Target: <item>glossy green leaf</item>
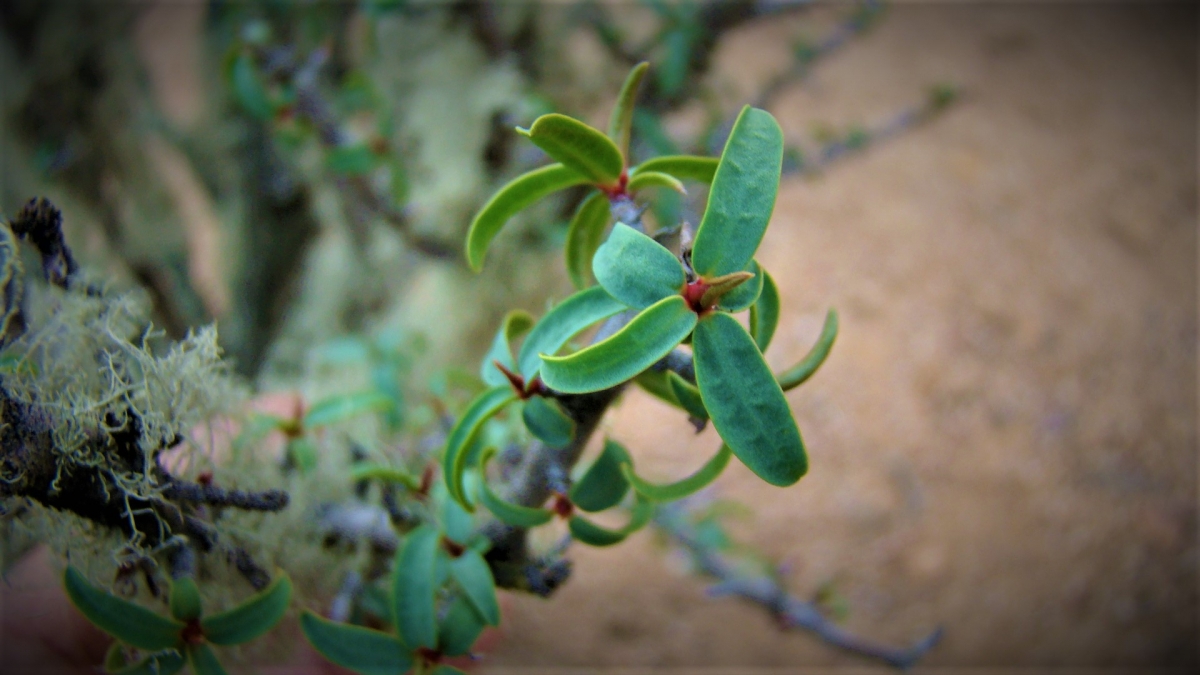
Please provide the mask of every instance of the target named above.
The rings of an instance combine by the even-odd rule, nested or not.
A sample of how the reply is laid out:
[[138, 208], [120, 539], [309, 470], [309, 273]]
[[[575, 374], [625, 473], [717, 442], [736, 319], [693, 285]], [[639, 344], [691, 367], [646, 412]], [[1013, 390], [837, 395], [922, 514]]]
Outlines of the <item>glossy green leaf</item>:
[[750, 308], [749, 325], [750, 333], [761, 353], [765, 353], [776, 329], [780, 312], [780, 299], [777, 287], [769, 274], [763, 269], [763, 287], [758, 299]]
[[643, 162], [630, 172], [631, 180], [644, 173], [663, 173], [684, 180], [689, 180], [711, 185], [719, 163], [717, 158], [687, 155], [669, 155], [654, 158]]
[[668, 404], [677, 407], [683, 407], [675, 397], [667, 380], [665, 371], [647, 370], [635, 377], [635, 383], [648, 393]]
[[183, 669], [186, 664], [186, 656], [177, 649], [169, 649], [153, 653], [131, 664], [125, 661], [125, 647], [120, 641], [114, 641], [110, 647], [103, 668], [104, 672], [113, 675], [173, 675]]
[[667, 372], [666, 379], [674, 398], [678, 401], [680, 406], [692, 417], [702, 420], [707, 420], [709, 415], [705, 407], [700, 393], [696, 387], [674, 372]]
[[539, 372], [542, 362], [541, 354], [554, 354], [573, 337], [590, 326], [627, 308], [624, 304], [613, 298], [601, 286], [595, 286], [573, 294], [547, 312], [528, 334], [522, 344], [517, 360], [521, 375], [528, 381]]
[[73, 566], [68, 566], [64, 574], [64, 586], [70, 600], [85, 617], [104, 632], [123, 642], [139, 649], [151, 651], [159, 651], [176, 647], [180, 642], [180, 632], [185, 625], [140, 606], [112, 595], [92, 585]]
[[261, 79], [251, 56], [245, 52], [237, 56], [232, 66], [232, 84], [236, 98], [243, 108], [257, 120], [263, 122], [271, 121], [275, 115], [275, 111], [266, 88]]
[[698, 470], [686, 478], [667, 484], [656, 484], [646, 481], [635, 474], [631, 464], [623, 464], [622, 469], [636, 493], [653, 502], [665, 502], [674, 501], [692, 495], [712, 483], [724, 470], [732, 456], [732, 452], [726, 444], [722, 444], [718, 452]]
[[607, 195], [599, 191], [594, 191], [580, 203], [568, 227], [564, 250], [567, 270], [575, 289], [584, 289], [590, 285], [592, 278], [591, 266], [593, 257], [600, 245], [604, 230], [610, 219], [610, 207]]
[[171, 582], [169, 596], [169, 608], [172, 617], [178, 621], [185, 622], [198, 618], [201, 613], [201, 600], [199, 592], [194, 580], [189, 577], [182, 577]]
[[551, 388], [564, 393], [584, 393], [610, 388], [631, 379], [655, 363], [686, 338], [697, 324], [697, 318], [682, 296], [673, 294], [644, 310], [619, 331], [605, 340], [565, 357], [543, 355], [542, 379]]
[[376, 480], [386, 483], [400, 484], [411, 490], [418, 490], [420, 486], [420, 479], [401, 469], [379, 464], [357, 464], [351, 468], [350, 475], [351, 481], [356, 483], [365, 480]]
[[379, 159], [368, 144], [362, 143], [361, 144], [342, 146], [331, 148], [326, 152], [325, 159], [326, 168], [332, 173], [340, 175], [361, 176], [370, 173]]
[[517, 371], [511, 347], [511, 343], [533, 325], [533, 318], [529, 313], [519, 309], [510, 311], [506, 314], [487, 354], [482, 361], [480, 377], [488, 386], [493, 387], [508, 384], [508, 378], [494, 365], [497, 360], [511, 371]]
[[635, 99], [642, 80], [649, 65], [647, 62], [641, 62], [632, 69], [626, 78], [610, 116], [608, 131], [608, 136], [615, 144], [623, 157], [627, 157], [628, 153]]
[[589, 178], [592, 183], [603, 186], [615, 186], [624, 168], [624, 160], [621, 152], [613, 142], [601, 132], [576, 119], [557, 113], [551, 113], [537, 118], [528, 130], [517, 128], [518, 132], [527, 137], [556, 161]]
[[436, 646], [436, 633], [435, 596], [437, 588], [435, 569], [440, 546], [441, 533], [435, 528], [427, 524], [410, 531], [405, 537], [404, 543], [396, 558], [393, 583], [393, 604], [398, 632], [404, 643], [413, 647], [425, 647], [432, 648]]
[[226, 671], [209, 645], [204, 643], [193, 645], [189, 644], [186, 648], [187, 660], [193, 675], [227, 675]]
[[681, 194], [686, 194], [686, 190], [682, 181], [675, 177], [666, 173], [653, 171], [643, 171], [632, 177], [629, 181], [627, 188], [630, 192], [636, 193], [643, 189], [653, 187], [658, 187], [670, 189]]
[[571, 486], [568, 496], [572, 503], [583, 511], [592, 512], [599, 512], [617, 505], [629, 490], [629, 484], [621, 470], [621, 465], [632, 461], [628, 453], [622, 445], [610, 439], [606, 439], [602, 452], [580, 479]]
[[510, 218], [544, 197], [554, 192], [588, 182], [587, 178], [574, 170], [560, 164], [553, 164], [523, 174], [504, 186], [492, 196], [475, 217], [468, 231], [466, 242], [466, 254], [469, 265], [475, 271], [479, 271], [482, 267], [487, 250], [492, 240]]
[[623, 223], [617, 222], [614, 226], [607, 240], [597, 250], [592, 263], [593, 272], [598, 283], [614, 298], [635, 309], [644, 309], [671, 295], [678, 295], [682, 290], [685, 280], [683, 267], [675, 255], [653, 239]]
[[736, 320], [727, 314], [715, 312], [701, 320], [693, 335], [694, 363], [697, 383], [714, 426], [733, 452], [751, 471], [770, 484], [784, 486], [794, 484], [807, 470], [807, 459], [801, 438], [783, 393], [752, 339]]
[[466, 597], [460, 594], [451, 604], [439, 625], [439, 649], [444, 655], [452, 657], [466, 654], [482, 632], [486, 624], [483, 618]]
[[745, 270], [755, 275], [721, 296], [718, 305], [719, 309], [729, 312], [739, 312], [752, 306], [757, 300], [763, 288], [764, 280], [759, 264], [752, 260]]
[[540, 396], [534, 396], [525, 402], [522, 412], [523, 421], [530, 432], [537, 438], [551, 448], [563, 448], [569, 444], [574, 434], [575, 424], [554, 401]]
[[625, 527], [616, 530], [600, 526], [581, 516], [572, 516], [568, 522], [568, 527], [572, 537], [583, 543], [598, 547], [610, 546], [618, 543], [647, 524], [653, 515], [654, 508], [653, 504], [640, 497], [634, 503], [630, 521]]
[[707, 207], [694, 241], [691, 262], [697, 274], [709, 278], [742, 270], [749, 264], [763, 237], [773, 210], [781, 172], [783, 145], [782, 131], [772, 116], [765, 111], [747, 106], [742, 111], [734, 125], [721, 157], [709, 194]]
[[510, 385], [506, 384], [485, 391], [476, 397], [462, 414], [449, 433], [443, 457], [443, 471], [445, 483], [451, 497], [470, 510], [474, 508], [463, 489], [463, 476], [467, 463], [467, 456], [472, 443], [484, 422], [518, 397]]
[[530, 528], [545, 524], [553, 518], [554, 513], [546, 509], [517, 505], [503, 500], [493, 491], [486, 479], [486, 464], [496, 452], [496, 448], [490, 447], [482, 452], [480, 458], [480, 475], [485, 478], [480, 481], [480, 500], [484, 506], [503, 522], [511, 526], [521, 528]]
[[245, 643], [258, 637], [270, 630], [282, 619], [290, 603], [292, 591], [292, 582], [286, 572], [277, 569], [274, 579], [266, 588], [235, 607], [220, 613], [202, 618], [200, 622], [207, 640], [211, 643], [224, 646]]
[[472, 605], [489, 625], [498, 625], [500, 621], [500, 612], [497, 600], [495, 584], [491, 571], [487, 563], [478, 551], [468, 549], [460, 556], [450, 561], [450, 576], [458, 585]]
[[312, 406], [304, 416], [303, 422], [304, 428], [311, 429], [323, 427], [360, 416], [385, 411], [394, 405], [393, 399], [377, 391], [364, 391], [348, 394], [336, 395], [322, 400]]
[[362, 675], [394, 675], [408, 671], [414, 663], [407, 647], [393, 635], [357, 626], [329, 621], [307, 610], [300, 617], [301, 627], [309, 643], [323, 656], [332, 663]]
[[832, 307], [828, 312], [819, 339], [802, 360], [796, 365], [776, 377], [784, 391], [789, 390], [801, 384], [811, 377], [824, 362], [830, 352], [838, 332], [838, 314]]

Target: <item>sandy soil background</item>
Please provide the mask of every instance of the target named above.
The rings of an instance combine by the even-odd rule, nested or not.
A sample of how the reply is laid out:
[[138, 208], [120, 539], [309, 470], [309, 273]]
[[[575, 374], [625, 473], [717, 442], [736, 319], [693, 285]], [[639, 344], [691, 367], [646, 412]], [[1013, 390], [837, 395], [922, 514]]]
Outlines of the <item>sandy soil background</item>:
[[[791, 565], [788, 582], [803, 597], [832, 580], [852, 608], [846, 626], [866, 636], [903, 645], [944, 624], [946, 637], [925, 666], [1197, 666], [1196, 235], [1197, 14], [1187, 6], [1089, 5], [895, 6], [880, 25], [785, 93], [773, 110], [789, 135], [804, 137], [814, 121], [875, 121], [904, 106], [931, 82], [952, 81], [967, 90], [966, 100], [938, 121], [838, 165], [819, 180], [786, 180], [760, 258], [778, 279], [787, 306], [768, 358], [778, 369], [798, 360], [817, 336], [827, 306], [841, 310], [842, 330], [829, 362], [812, 381], [788, 395], [812, 454], [810, 474], [790, 490], [766, 488], [739, 465], [719, 481], [720, 495], [752, 504], [756, 515], [744, 539]], [[760, 609], [729, 600], [706, 600], [703, 582], [682, 575], [646, 533], [613, 550], [577, 550], [575, 577], [552, 601], [516, 597], [506, 619], [508, 639], [483, 672], [555, 672], [570, 667], [692, 672], [700, 665], [732, 672], [773, 667], [864, 665], [802, 633], [780, 633]], [[712, 438], [692, 439], [687, 424], [639, 393], [628, 396], [609, 431], [630, 443], [643, 470], [657, 478], [681, 477], [716, 447]], [[748, 94], [783, 62], [797, 26], [777, 19], [739, 31], [721, 49], [718, 72]]]

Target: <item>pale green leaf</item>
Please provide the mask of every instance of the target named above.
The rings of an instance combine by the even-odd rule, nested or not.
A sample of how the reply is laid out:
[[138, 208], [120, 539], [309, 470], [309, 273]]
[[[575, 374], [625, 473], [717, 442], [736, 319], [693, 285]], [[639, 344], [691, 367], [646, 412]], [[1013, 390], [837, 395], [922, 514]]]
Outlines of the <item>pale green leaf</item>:
[[610, 219], [610, 209], [608, 197], [603, 192], [595, 191], [580, 203], [569, 225], [564, 248], [567, 271], [576, 289], [582, 290], [590, 285], [592, 279], [591, 264], [596, 251], [600, 245], [604, 230]]
[[660, 173], [669, 175], [682, 180], [689, 180], [711, 185], [719, 163], [717, 158], [687, 155], [668, 155], [658, 157], [645, 161], [630, 172], [631, 182], [638, 176], [644, 173]]
[[578, 292], [567, 298], [547, 312], [528, 334], [522, 344], [517, 360], [521, 375], [529, 382], [537, 374], [542, 364], [541, 354], [555, 354], [574, 336], [596, 323], [626, 309], [625, 305], [612, 297], [599, 285]]
[[556, 113], [540, 116], [528, 130], [517, 128], [518, 132], [526, 136], [554, 160], [584, 176], [598, 186], [612, 187], [616, 185], [624, 168], [624, 159], [621, 152], [612, 140], [599, 131], [571, 117]]
[[639, 87], [649, 65], [647, 62], [641, 62], [632, 69], [626, 78], [610, 116], [608, 131], [608, 136], [615, 144], [623, 157], [628, 157], [628, 153], [634, 106], [634, 102]]
[[643, 171], [630, 178], [627, 188], [631, 193], [636, 193], [646, 188], [657, 187], [670, 189], [681, 194], [686, 194], [686, 190], [681, 180], [666, 173], [653, 171]]
[[466, 466], [468, 452], [483, 423], [517, 398], [511, 386], [505, 384], [485, 391], [475, 398], [463, 413], [449, 433], [443, 457], [443, 471], [445, 483], [451, 497], [470, 510], [474, 509], [463, 489], [463, 476]]
[[477, 272], [482, 268], [484, 258], [492, 240], [510, 218], [539, 200], [554, 192], [588, 182], [588, 178], [561, 164], [553, 164], [526, 173], [507, 184], [495, 193], [476, 215], [468, 231], [466, 242], [466, 254], [469, 266]]
[[623, 223], [617, 222], [614, 226], [607, 240], [597, 250], [592, 263], [593, 272], [598, 283], [614, 298], [635, 309], [644, 309], [669, 296], [679, 294], [683, 289], [685, 278], [683, 267], [675, 255], [653, 239]]
[[764, 280], [761, 270], [756, 261], [751, 260], [745, 270], [755, 275], [721, 296], [717, 306], [721, 310], [729, 312], [740, 312], [752, 306], [762, 291]]

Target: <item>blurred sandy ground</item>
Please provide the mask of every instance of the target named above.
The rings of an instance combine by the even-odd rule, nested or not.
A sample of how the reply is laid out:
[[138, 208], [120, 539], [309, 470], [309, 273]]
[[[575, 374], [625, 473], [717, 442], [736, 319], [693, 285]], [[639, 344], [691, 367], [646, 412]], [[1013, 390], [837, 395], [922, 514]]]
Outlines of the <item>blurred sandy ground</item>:
[[[1197, 666], [1197, 530], [1196, 385], [1197, 13], [1190, 6], [1076, 4], [894, 6], [877, 29], [818, 67], [812, 79], [789, 90], [773, 109], [788, 134], [801, 139], [815, 122], [875, 121], [910, 103], [930, 84], [946, 80], [964, 86], [968, 98], [939, 121], [840, 164], [818, 181], [786, 180], [760, 258], [780, 283], [786, 305], [768, 360], [779, 369], [800, 358], [817, 335], [827, 306], [841, 310], [841, 333], [830, 360], [812, 381], [788, 395], [811, 452], [811, 473], [792, 489], [767, 488], [738, 465], [719, 482], [721, 495], [752, 504], [756, 513], [744, 539], [792, 565], [788, 583], [803, 597], [832, 580], [851, 604], [847, 626], [867, 636], [903, 645], [943, 623], [947, 636], [924, 666]], [[727, 672], [866, 664], [799, 633], [781, 634], [759, 608], [703, 597], [704, 583], [680, 575], [646, 533], [611, 550], [574, 550], [575, 577], [550, 601], [519, 597], [506, 619], [509, 638], [484, 672], [573, 671], [692, 672], [703, 665]], [[638, 393], [629, 395], [609, 431], [628, 443], [651, 478], [679, 477], [716, 448], [713, 438], [691, 439], [688, 424]], [[721, 48], [718, 70], [747, 97], [784, 62], [803, 17], [750, 26]]]

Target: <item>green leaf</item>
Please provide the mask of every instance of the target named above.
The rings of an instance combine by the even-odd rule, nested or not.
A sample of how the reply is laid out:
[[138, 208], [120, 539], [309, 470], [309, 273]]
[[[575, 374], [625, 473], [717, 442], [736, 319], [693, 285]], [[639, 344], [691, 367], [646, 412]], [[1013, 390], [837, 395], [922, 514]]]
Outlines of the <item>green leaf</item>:
[[565, 357], [542, 356], [542, 379], [551, 388], [564, 393], [585, 393], [610, 388], [631, 379], [658, 361], [690, 334], [697, 322], [696, 314], [690, 309], [682, 296], [673, 294], [644, 310], [619, 331], [605, 340]]
[[714, 312], [699, 322], [693, 335], [694, 363], [697, 383], [714, 426], [733, 452], [751, 471], [770, 484], [784, 486], [794, 484], [807, 470], [807, 459], [802, 441], [782, 390], [764, 361], [753, 340], [734, 318], [721, 312]]
[[621, 468], [636, 493], [653, 502], [665, 502], [674, 501], [692, 495], [712, 483], [723, 472], [733, 454], [727, 444], [722, 444], [718, 452], [699, 469], [689, 476], [678, 481], [667, 484], [653, 484], [635, 475], [631, 464], [624, 464]]
[[64, 574], [64, 586], [69, 598], [78, 610], [97, 627], [115, 638], [136, 648], [151, 651], [159, 651], [175, 647], [181, 643], [180, 633], [184, 624], [159, 615], [145, 608], [112, 595], [92, 585], [72, 566], [68, 566]]
[[627, 188], [630, 192], [636, 193], [643, 189], [651, 187], [661, 187], [670, 189], [681, 194], [686, 194], [686, 190], [681, 180], [666, 173], [651, 171], [644, 171], [630, 178]]
[[186, 657], [177, 649], [169, 649], [153, 653], [138, 661], [131, 664], [124, 661], [124, 653], [125, 649], [121, 642], [115, 640], [111, 646], [104, 665], [104, 672], [114, 675], [173, 675], [183, 669], [186, 664]]
[[694, 50], [694, 44], [696, 32], [692, 25], [686, 24], [679, 26], [665, 34], [662, 41], [665, 49], [665, 53], [656, 73], [662, 96], [669, 98], [678, 94], [687, 78], [689, 63]]
[[331, 172], [339, 175], [362, 176], [372, 172], [379, 158], [366, 143], [353, 145], [340, 146], [329, 149], [325, 156], [325, 166]]
[[752, 306], [759, 296], [763, 288], [764, 280], [759, 265], [753, 259], [745, 270], [755, 275], [721, 296], [718, 305], [719, 309], [729, 312], [739, 312]]
[[680, 402], [676, 399], [667, 379], [665, 371], [647, 370], [635, 377], [635, 383], [648, 393], [675, 407], [682, 408]]
[[574, 434], [575, 424], [561, 409], [558, 405], [551, 400], [540, 396], [534, 396], [525, 402], [522, 413], [523, 421], [531, 433], [550, 447], [558, 449], [565, 447], [569, 444]]
[[170, 586], [169, 601], [170, 612], [173, 618], [183, 623], [197, 618], [201, 615], [201, 601], [198, 589], [193, 579], [189, 577], [182, 577], [172, 581]]
[[617, 222], [614, 226], [607, 240], [597, 250], [592, 263], [593, 272], [599, 284], [614, 298], [635, 309], [644, 309], [671, 295], [679, 295], [685, 283], [684, 269], [678, 259], [660, 243], [623, 223]]
[[413, 661], [406, 646], [393, 635], [357, 626], [333, 622], [318, 616], [309, 610], [305, 610], [300, 618], [301, 627], [309, 643], [330, 662], [362, 675], [394, 675], [405, 672], [412, 667]]
[[317, 466], [319, 452], [316, 445], [312, 439], [306, 436], [301, 436], [288, 440], [285, 449], [285, 454], [291, 465], [299, 469], [301, 473], [306, 474]]
[[778, 376], [777, 380], [785, 391], [800, 385], [812, 376], [823, 363], [829, 354], [837, 335], [838, 329], [838, 314], [834, 309], [830, 309], [827, 314], [821, 334], [816, 343], [799, 363]]
[[511, 347], [512, 341], [528, 330], [533, 324], [532, 316], [527, 312], [518, 309], [509, 311], [505, 316], [488, 352], [483, 361], [480, 374], [481, 378], [488, 386], [492, 387], [509, 384], [507, 377], [494, 365], [497, 360], [512, 372], [516, 370]]
[[194, 645], [187, 645], [186, 650], [188, 663], [191, 668], [193, 675], [226, 675], [227, 672], [220, 662], [211, 648], [208, 644], [202, 643]]
[[496, 596], [495, 582], [491, 570], [481, 554], [477, 551], [468, 548], [461, 556], [450, 560], [450, 575], [459, 586], [472, 605], [489, 625], [498, 625], [500, 621], [500, 612]]
[[348, 394], [336, 395], [325, 399], [313, 405], [304, 416], [303, 425], [306, 429], [313, 429], [334, 424], [363, 415], [385, 411], [394, 405], [393, 399], [377, 391], [365, 391]]
[[557, 113], [540, 116], [527, 131], [518, 127], [518, 132], [526, 136], [556, 161], [589, 178], [592, 183], [602, 186], [615, 186], [624, 168], [624, 160], [621, 152], [612, 140], [599, 131], [573, 118]]
[[379, 464], [356, 464], [350, 470], [350, 480], [355, 483], [365, 480], [376, 480], [386, 483], [400, 484], [411, 490], [415, 491], [420, 489], [420, 479], [401, 469]]
[[588, 182], [588, 178], [561, 164], [553, 164], [523, 174], [503, 187], [492, 196], [475, 217], [468, 231], [466, 242], [466, 255], [470, 267], [477, 272], [482, 268], [484, 258], [491, 241], [512, 216], [553, 192]]
[[441, 535], [437, 528], [424, 524], [408, 533], [396, 559], [393, 587], [393, 604], [398, 632], [404, 643], [413, 647], [435, 647], [437, 625], [435, 611], [435, 595], [437, 588], [435, 571]]
[[631, 180], [644, 173], [663, 173], [684, 180], [690, 180], [707, 184], [711, 184], [719, 163], [717, 158], [687, 155], [669, 155], [653, 158], [642, 163], [630, 172]]
[[444, 655], [453, 657], [467, 654], [486, 625], [483, 619], [465, 596], [459, 595], [451, 604], [439, 626], [439, 649]]
[[[466, 545], [474, 535], [475, 525], [473, 516], [456, 501], [448, 496], [448, 489], [443, 485], [439, 485], [438, 496], [441, 503], [441, 527], [446, 537], [460, 544]], [[464, 485], [465, 493], [471, 494], [471, 487]], [[474, 478], [469, 473], [467, 479]]]
[[600, 547], [613, 545], [622, 541], [629, 535], [640, 529], [647, 524], [653, 515], [654, 505], [639, 496], [633, 507], [630, 521], [625, 527], [615, 530], [600, 526], [580, 516], [574, 516], [569, 519], [568, 526], [570, 532], [575, 539], [589, 545]]
[[769, 274], [763, 269], [763, 287], [758, 299], [750, 308], [749, 325], [750, 333], [761, 353], [765, 353], [776, 329], [780, 312], [780, 300], [777, 287]]
[[203, 618], [200, 622], [206, 638], [211, 643], [224, 646], [245, 643], [258, 637], [270, 630], [281, 620], [290, 603], [292, 591], [292, 582], [286, 572], [277, 569], [273, 582], [263, 590], [232, 609]]
[[469, 675], [464, 671], [451, 665], [440, 664], [436, 668], [430, 675]]
[[710, 278], [745, 269], [759, 246], [773, 211], [781, 172], [783, 145], [782, 131], [772, 116], [765, 111], [746, 106], [739, 115], [724, 149], [709, 194], [707, 207], [693, 245], [692, 268], [703, 277]]
[[609, 200], [603, 192], [595, 191], [580, 203], [569, 225], [565, 245], [565, 254], [567, 271], [575, 288], [581, 290], [590, 285], [592, 277], [591, 264], [596, 251], [600, 245], [604, 230], [610, 219]]
[[473, 400], [450, 431], [443, 457], [443, 471], [445, 483], [451, 497], [470, 511], [474, 508], [463, 489], [463, 476], [466, 466], [468, 452], [474, 439], [485, 421], [493, 416], [518, 397], [510, 385], [505, 384], [484, 391]]
[[247, 53], [243, 53], [237, 56], [232, 66], [232, 84], [236, 99], [251, 116], [262, 122], [269, 122], [275, 117], [275, 110], [268, 93], [255, 67], [252, 57]]
[[518, 505], [502, 500], [492, 489], [486, 479], [486, 464], [496, 452], [495, 447], [489, 447], [480, 454], [479, 472], [481, 477], [480, 494], [480, 502], [501, 521], [511, 526], [526, 529], [545, 524], [553, 518], [554, 513], [546, 509]]
[[622, 445], [610, 439], [606, 439], [603, 450], [600, 455], [579, 480], [570, 488], [568, 496], [572, 503], [583, 511], [592, 512], [599, 512], [617, 505], [629, 490], [629, 484], [621, 471], [621, 465], [632, 461], [628, 453]]
[[608, 131], [608, 136], [615, 144], [623, 157], [628, 157], [628, 153], [635, 97], [649, 64], [642, 61], [632, 69], [626, 78], [610, 116]]
[[601, 287], [595, 286], [573, 294], [547, 312], [531, 331], [522, 344], [517, 361], [521, 374], [528, 382], [538, 373], [542, 364], [541, 354], [555, 354], [570, 339], [590, 326], [619, 312], [626, 309], [625, 305], [612, 297]]
[[709, 420], [709, 415], [697, 388], [676, 373], [668, 371], [666, 375], [667, 382], [671, 389], [672, 394], [681, 408], [688, 412], [689, 416], [702, 420]]

